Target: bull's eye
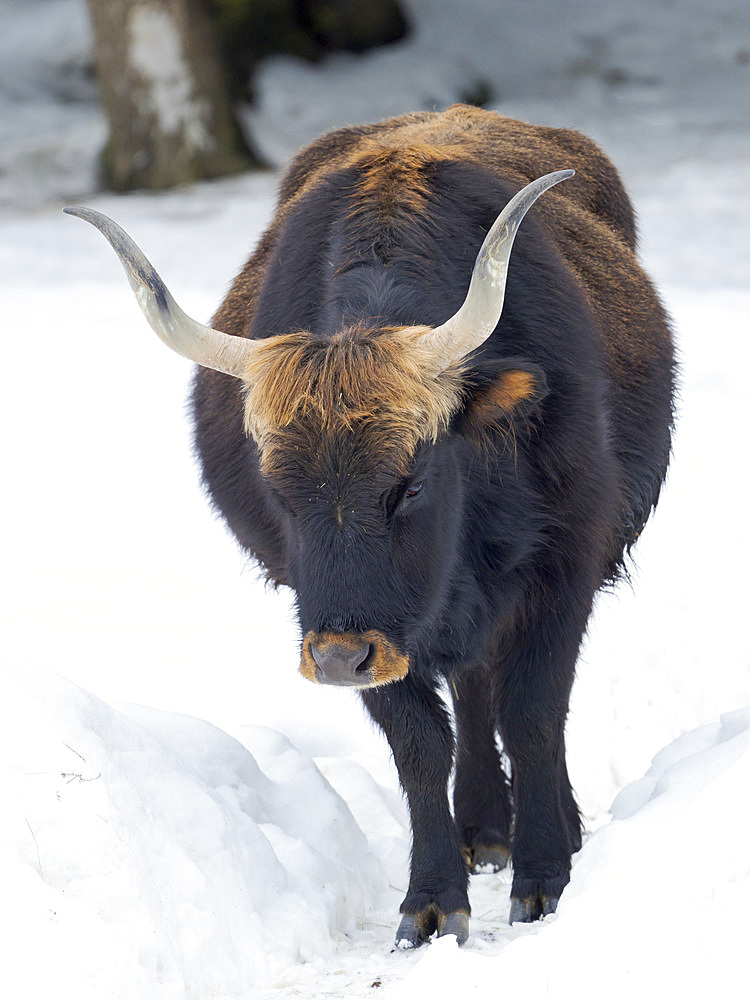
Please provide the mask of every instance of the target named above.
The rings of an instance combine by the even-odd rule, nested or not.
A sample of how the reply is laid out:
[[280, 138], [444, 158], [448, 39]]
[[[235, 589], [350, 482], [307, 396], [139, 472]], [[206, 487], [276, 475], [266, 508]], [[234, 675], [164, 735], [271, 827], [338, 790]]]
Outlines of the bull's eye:
[[418, 497], [422, 490], [424, 485], [423, 481], [407, 483], [401, 483], [393, 487], [384, 497], [384, 506], [387, 517], [390, 518], [401, 513], [414, 500]]

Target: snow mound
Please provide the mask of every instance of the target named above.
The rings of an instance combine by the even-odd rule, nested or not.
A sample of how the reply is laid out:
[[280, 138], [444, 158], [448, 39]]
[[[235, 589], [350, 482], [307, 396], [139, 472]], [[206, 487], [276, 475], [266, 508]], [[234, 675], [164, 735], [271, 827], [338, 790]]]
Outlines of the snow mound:
[[659, 753], [645, 777], [624, 789], [613, 803], [613, 821], [592, 835], [575, 860], [571, 881], [553, 918], [522, 929], [496, 957], [457, 950], [454, 939], [437, 940], [410, 974], [384, 996], [391, 998], [430, 996], [435, 1000], [472, 994], [491, 997], [502, 983], [503, 995], [557, 998], [630, 998], [638, 996], [674, 998], [729, 995], [736, 992], [745, 943], [750, 882], [747, 797], [739, 790], [750, 788], [750, 708], [723, 715], [720, 721], [683, 735]]
[[13, 927], [6, 930], [6, 976], [17, 998], [56, 995], [63, 981], [66, 996], [135, 998], [244, 997], [250, 988], [272, 984], [287, 965], [332, 957], [337, 939], [353, 933], [372, 904], [372, 890], [383, 877], [344, 801], [321, 775], [314, 762], [278, 733], [255, 726], [242, 730], [254, 752], [207, 722], [143, 707], [116, 710], [54, 673], [27, 670], [2, 674], [2, 703], [13, 708], [5, 729], [5, 849], [2, 860], [4, 895], [14, 900]]
[[[740, 968], [750, 877], [746, 799], [737, 792], [750, 784], [750, 708], [731, 713], [676, 740], [658, 754], [646, 775], [617, 795], [611, 822], [592, 835], [574, 861], [572, 877], [556, 915], [541, 923], [491, 930], [483, 911], [505, 897], [507, 878], [472, 880], [475, 915], [470, 944], [460, 952], [453, 938], [437, 940], [405, 962], [387, 946], [395, 904], [384, 915], [381, 896], [389, 878], [344, 801], [312, 760], [280, 734], [260, 726], [244, 726], [239, 742], [207, 722], [150, 708], [110, 706], [65, 679], [40, 669], [0, 674], [7, 719], [3, 727], [6, 800], [2, 876], [5, 891], [14, 902], [13, 927], [6, 934], [6, 977], [17, 1000], [64, 993], [77, 999], [170, 1000], [297, 996], [306, 981], [312, 996], [365, 996], [377, 977], [385, 997], [492, 995], [500, 982], [507, 993], [560, 998], [659, 996], [684, 998], [730, 992]], [[337, 777], [353, 801], [367, 793], [365, 773], [352, 764]], [[362, 925], [374, 915], [385, 930]]]

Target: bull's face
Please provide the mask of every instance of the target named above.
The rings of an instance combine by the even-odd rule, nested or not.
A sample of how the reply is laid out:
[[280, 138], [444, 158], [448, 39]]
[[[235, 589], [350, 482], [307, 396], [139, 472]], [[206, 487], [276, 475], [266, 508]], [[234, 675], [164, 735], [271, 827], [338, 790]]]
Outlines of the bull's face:
[[537, 367], [522, 361], [495, 362], [490, 377], [472, 374], [466, 358], [488, 338], [500, 319], [512, 243], [520, 222], [537, 197], [574, 171], [562, 171], [533, 181], [513, 197], [491, 228], [479, 252], [464, 304], [443, 326], [340, 331], [324, 338], [301, 332], [255, 340], [231, 336], [195, 322], [182, 312], [143, 253], [115, 223], [91, 209], [65, 209], [97, 225], [116, 250], [139, 302], [153, 328], [170, 347], [199, 364], [241, 378], [245, 389], [245, 428], [258, 447], [263, 475], [285, 529], [287, 569], [297, 593], [303, 636], [301, 672], [312, 681], [363, 686], [389, 683], [406, 675], [419, 635], [435, 622], [446, 600], [462, 519], [461, 481], [456, 458], [457, 434], [509, 419], [518, 408], [534, 402], [544, 392], [544, 377]]
[[309, 680], [324, 683], [367, 686], [398, 680], [409, 671], [410, 653], [420, 632], [441, 607], [452, 564], [457, 531], [460, 484], [448, 428], [463, 399], [463, 381], [457, 368], [437, 373], [433, 357], [416, 347], [424, 329], [348, 329], [329, 339], [300, 333], [267, 341], [246, 374], [246, 427], [259, 448], [261, 467], [285, 532], [287, 576], [296, 593], [303, 638], [300, 670]]
[[287, 571], [295, 592], [303, 635], [300, 669], [306, 678], [319, 683], [366, 686], [388, 683], [406, 675], [419, 635], [441, 611], [451, 575], [460, 520], [460, 479], [448, 435], [443, 441], [419, 447], [407, 469], [399, 463], [390, 465], [346, 447], [349, 442], [331, 439], [303, 471], [294, 459], [284, 460], [267, 476], [285, 526]]
[[508, 422], [514, 411], [536, 401], [543, 390], [543, 376], [533, 365], [500, 364], [481, 387], [463, 362], [442, 369], [420, 345], [423, 328], [348, 329], [333, 337], [317, 337], [303, 332], [267, 340], [246, 373], [246, 424], [260, 452], [261, 468], [286, 541], [286, 577], [296, 591], [303, 640], [300, 670], [314, 682], [362, 686], [381, 685], [404, 677], [420, 636], [439, 618], [447, 600], [463, 518], [462, 480], [457, 456], [463, 434], [482, 432], [490, 423]]

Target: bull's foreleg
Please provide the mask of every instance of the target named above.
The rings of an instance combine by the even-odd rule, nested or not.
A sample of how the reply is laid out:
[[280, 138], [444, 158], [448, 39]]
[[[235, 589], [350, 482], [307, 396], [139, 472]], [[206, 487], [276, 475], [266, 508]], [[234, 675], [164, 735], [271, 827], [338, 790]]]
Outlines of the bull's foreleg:
[[411, 873], [408, 891], [400, 908], [402, 916], [396, 936], [396, 947], [416, 948], [437, 931], [438, 935], [455, 934], [460, 944], [467, 940], [469, 925], [468, 877], [458, 832], [449, 808], [447, 786], [453, 762], [453, 738], [449, 719], [438, 695], [427, 686], [408, 676], [395, 684], [362, 691], [363, 700], [372, 717], [383, 729], [391, 746], [402, 786], [406, 794], [411, 815], [412, 837]]
[[504, 657], [495, 683], [495, 711], [505, 750], [511, 760], [515, 821], [512, 849], [514, 875], [511, 893], [510, 922], [534, 920], [555, 911], [560, 896], [569, 879], [571, 854], [581, 846], [580, 818], [569, 781], [565, 760], [564, 726], [583, 624], [579, 627], [562, 613], [530, 624]]
[[496, 725], [492, 703], [492, 676], [486, 668], [457, 672], [450, 679], [450, 688], [453, 700], [457, 734], [457, 745], [454, 796], [454, 812], [470, 871], [475, 873], [498, 871], [506, 866], [511, 852], [512, 806], [508, 779], [502, 767], [495, 740]]

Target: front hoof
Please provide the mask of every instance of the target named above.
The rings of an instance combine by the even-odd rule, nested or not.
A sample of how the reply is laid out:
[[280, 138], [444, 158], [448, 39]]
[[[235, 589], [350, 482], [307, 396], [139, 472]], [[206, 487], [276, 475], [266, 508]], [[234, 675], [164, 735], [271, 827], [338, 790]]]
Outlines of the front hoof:
[[437, 932], [439, 937], [451, 935], [455, 936], [459, 946], [463, 945], [469, 937], [469, 913], [462, 911], [455, 911], [445, 915], [441, 914], [438, 918], [438, 925]]
[[511, 906], [509, 923], [536, 921], [555, 912], [561, 895], [571, 876], [567, 869], [553, 874], [549, 873], [541, 877], [524, 877], [516, 873], [511, 892]]
[[554, 913], [560, 897], [540, 896], [533, 896], [520, 899], [512, 899], [509, 920], [510, 924], [525, 922], [532, 922]]
[[446, 914], [432, 907], [415, 914], [406, 914], [402, 916], [395, 938], [395, 947], [400, 950], [409, 950], [417, 948], [429, 940], [432, 934], [437, 932], [438, 937], [454, 935], [459, 945], [464, 944], [469, 936], [469, 914], [465, 911], [454, 911]]
[[402, 917], [397, 930], [394, 943], [396, 948], [400, 950], [406, 950], [415, 949], [428, 940], [430, 934], [426, 934], [416, 916], [407, 914]]

